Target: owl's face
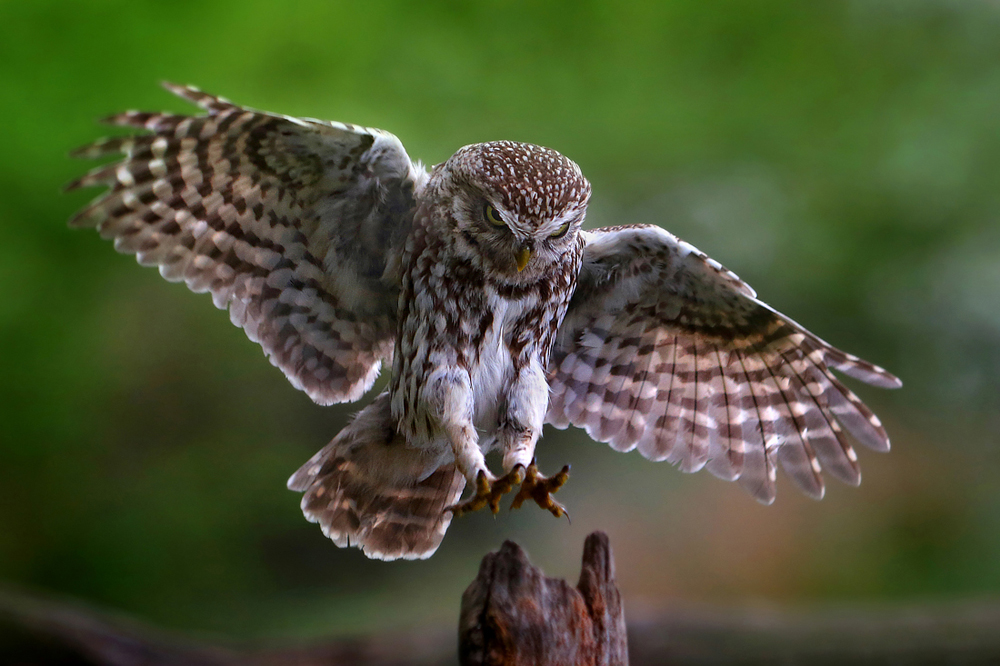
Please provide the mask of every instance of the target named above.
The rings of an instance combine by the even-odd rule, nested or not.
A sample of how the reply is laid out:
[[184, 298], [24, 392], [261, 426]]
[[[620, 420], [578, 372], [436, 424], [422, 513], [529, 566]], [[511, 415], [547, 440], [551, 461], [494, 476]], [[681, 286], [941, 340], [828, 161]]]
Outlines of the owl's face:
[[575, 163], [553, 150], [533, 145], [506, 141], [498, 141], [464, 147], [437, 169], [433, 177], [439, 177], [443, 204], [449, 208], [455, 249], [462, 255], [481, 259], [496, 274], [513, 283], [526, 283], [538, 280], [555, 264], [563, 263], [568, 253], [576, 251], [579, 243], [579, 233], [591, 191], [590, 186]]

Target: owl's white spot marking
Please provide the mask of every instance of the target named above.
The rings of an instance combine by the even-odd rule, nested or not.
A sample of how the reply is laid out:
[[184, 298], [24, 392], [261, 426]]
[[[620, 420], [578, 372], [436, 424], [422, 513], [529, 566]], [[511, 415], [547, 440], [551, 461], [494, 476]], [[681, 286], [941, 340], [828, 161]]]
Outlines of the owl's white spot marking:
[[156, 138], [150, 145], [151, 153], [157, 158], [162, 158], [166, 151], [168, 146], [168, 142], [166, 138], [161, 136]]
[[124, 190], [122, 193], [122, 203], [127, 207], [134, 210], [141, 207], [141, 203], [136, 196], [131, 190]]
[[123, 164], [116, 169], [116, 176], [118, 181], [125, 187], [130, 187], [135, 185], [135, 180], [128, 167]]

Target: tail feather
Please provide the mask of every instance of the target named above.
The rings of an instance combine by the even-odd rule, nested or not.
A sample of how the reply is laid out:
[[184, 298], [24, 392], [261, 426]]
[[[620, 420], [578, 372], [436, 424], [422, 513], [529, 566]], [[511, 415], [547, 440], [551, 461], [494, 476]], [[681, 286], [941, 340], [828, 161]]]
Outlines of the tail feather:
[[383, 560], [427, 558], [436, 551], [450, 523], [452, 515], [444, 510], [459, 499], [466, 482], [451, 460], [442, 461], [436, 453], [410, 448], [392, 425], [387, 396], [383, 394], [361, 412], [333, 441], [314, 456], [289, 479], [288, 488], [305, 493], [301, 505], [307, 519], [320, 524], [324, 533], [340, 547], [357, 546], [369, 557]]

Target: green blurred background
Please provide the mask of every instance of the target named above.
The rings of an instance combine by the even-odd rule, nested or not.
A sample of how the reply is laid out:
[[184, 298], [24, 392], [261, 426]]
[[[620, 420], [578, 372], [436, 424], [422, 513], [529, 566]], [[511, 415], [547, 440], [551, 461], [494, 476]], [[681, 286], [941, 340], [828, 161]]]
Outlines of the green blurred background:
[[[596, 528], [610, 533], [629, 612], [676, 603], [871, 603], [998, 597], [1000, 583], [1000, 4], [984, 0], [546, 2], [150, 2], [104, 0], [92, 2], [0, 2], [0, 126], [4, 127], [0, 185], [0, 581], [6, 585], [76, 598], [181, 630], [237, 637], [295, 637], [358, 633], [381, 627], [455, 626], [461, 592], [474, 576], [483, 553], [516, 538], [549, 574], [576, 577], [583, 537]], [[858, 490], [830, 481], [824, 502], [807, 500], [781, 477], [775, 506], [761, 507], [735, 485], [610, 451], [577, 432], [548, 432], [538, 452], [544, 470], [572, 462], [573, 478], [559, 495], [573, 513], [572, 526], [537, 510], [456, 520], [438, 553], [427, 562], [383, 564], [335, 547], [302, 517], [285, 478], [338, 431], [354, 408], [319, 408], [294, 389], [209, 299], [164, 281], [90, 232], [68, 230], [66, 221], [93, 193], [60, 194], [60, 186], [91, 165], [69, 161], [67, 151], [108, 132], [93, 120], [126, 108], [192, 110], [156, 85], [161, 79], [193, 84], [255, 108], [382, 127], [399, 135], [413, 157], [435, 164], [466, 143], [505, 138], [550, 145], [577, 161], [595, 186], [589, 224], [660, 223], [748, 279], [768, 301], [836, 345], [883, 365], [904, 378], [904, 390], [889, 393], [850, 383], [884, 420], [894, 442], [888, 456], [860, 450], [864, 481]]]

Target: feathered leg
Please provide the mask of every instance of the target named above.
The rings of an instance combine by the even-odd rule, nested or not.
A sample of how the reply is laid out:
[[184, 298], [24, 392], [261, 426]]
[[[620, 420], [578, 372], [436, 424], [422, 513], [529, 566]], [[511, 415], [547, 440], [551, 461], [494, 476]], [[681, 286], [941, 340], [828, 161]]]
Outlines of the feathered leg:
[[498, 433], [498, 439], [504, 455], [504, 467], [508, 474], [516, 474], [520, 488], [511, 505], [511, 509], [520, 508], [524, 501], [530, 499], [557, 517], [569, 516], [564, 506], [551, 497], [569, 478], [569, 465], [564, 466], [560, 472], [550, 478], [541, 474], [536, 465], [534, 453], [549, 398], [547, 382], [540, 365], [527, 365], [512, 383], [507, 396], [505, 410]]
[[451, 444], [457, 469], [475, 489], [472, 497], [465, 502], [448, 505], [445, 510], [456, 516], [480, 510], [488, 505], [494, 514], [499, 511], [499, 500], [524, 478], [524, 468], [517, 468], [498, 478], [486, 466], [484, 455], [479, 446], [478, 435], [473, 422], [473, 394], [470, 378], [467, 372], [448, 367], [434, 369], [427, 377], [422, 388], [423, 401], [432, 416], [440, 425]]

